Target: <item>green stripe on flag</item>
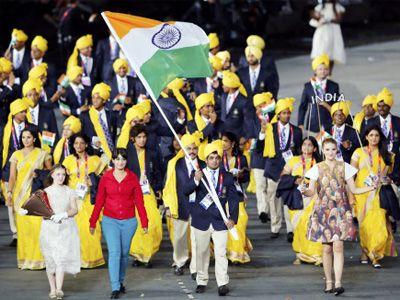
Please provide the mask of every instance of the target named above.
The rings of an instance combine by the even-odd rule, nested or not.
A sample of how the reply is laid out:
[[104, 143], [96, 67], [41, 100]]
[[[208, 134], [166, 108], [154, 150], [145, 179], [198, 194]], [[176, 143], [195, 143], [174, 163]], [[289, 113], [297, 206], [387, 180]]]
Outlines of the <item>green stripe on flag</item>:
[[142, 74], [147, 81], [154, 95], [158, 97], [163, 89], [173, 80], [176, 78], [197, 78], [208, 77], [212, 75], [212, 71], [211, 66], [208, 60], [209, 44], [201, 45], [170, 50], [159, 50], [147, 61], [141, 66], [140, 70]]

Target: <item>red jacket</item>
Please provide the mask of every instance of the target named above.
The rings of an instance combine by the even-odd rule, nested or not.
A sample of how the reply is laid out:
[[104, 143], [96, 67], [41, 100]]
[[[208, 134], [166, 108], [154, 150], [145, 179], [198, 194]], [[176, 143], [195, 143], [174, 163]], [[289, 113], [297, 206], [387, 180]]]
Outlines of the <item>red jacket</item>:
[[108, 217], [120, 220], [128, 219], [135, 217], [135, 207], [139, 214], [142, 228], [148, 228], [148, 221], [143, 199], [143, 195], [139, 181], [136, 175], [128, 169], [125, 169], [127, 174], [120, 184], [115, 178], [113, 174], [114, 169], [108, 171], [101, 177], [97, 193], [95, 206], [89, 221], [91, 228], [95, 228], [98, 219], [102, 209], [104, 208], [103, 214]]

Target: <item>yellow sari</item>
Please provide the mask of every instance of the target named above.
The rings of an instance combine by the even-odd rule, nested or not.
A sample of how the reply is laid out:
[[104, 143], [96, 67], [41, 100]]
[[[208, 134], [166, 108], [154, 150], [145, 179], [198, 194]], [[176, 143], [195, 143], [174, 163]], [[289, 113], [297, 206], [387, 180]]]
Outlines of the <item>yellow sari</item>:
[[[355, 195], [356, 202], [355, 202], [357, 217], [359, 224], [359, 231], [361, 248], [371, 261], [376, 261], [381, 259], [385, 256], [397, 256], [393, 235], [386, 216], [386, 210], [380, 208], [379, 192], [372, 191], [361, 195]], [[364, 182], [370, 173], [369, 169], [367, 165], [370, 159], [367, 146], [363, 149], [359, 147], [353, 154], [352, 161], [357, 162], [359, 171], [355, 181], [356, 187], [366, 187]], [[377, 176], [379, 169], [384, 173], [385, 168], [388, 169], [380, 155], [378, 149], [371, 153], [372, 163], [371, 169]]]
[[[99, 222], [97, 221], [95, 233], [92, 235], [89, 230], [89, 222], [94, 206], [90, 201], [90, 194], [88, 191], [83, 200], [79, 200], [78, 203], [79, 210], [75, 218], [78, 227], [80, 240], [81, 264], [81, 268], [93, 268], [105, 264], [105, 262], [102, 251], [101, 240], [101, 227]], [[85, 184], [85, 176], [93, 172], [97, 175], [101, 172], [103, 166], [99, 157], [97, 156], [88, 156], [87, 165], [81, 163], [79, 166], [79, 178], [78, 175], [77, 158], [73, 155], [69, 155], [64, 159], [63, 164], [68, 169], [69, 179], [68, 184], [71, 189], [76, 189], [78, 183]]]
[[[230, 234], [228, 235], [227, 248], [227, 257], [231, 262], [238, 263], [246, 263], [250, 262], [250, 257], [248, 253], [253, 249], [251, 242], [247, 236], [246, 233], [248, 221], [248, 215], [245, 208], [245, 202], [239, 202], [239, 212], [237, 224], [235, 225], [239, 238], [238, 240], [234, 240]], [[229, 165], [230, 169], [235, 168], [236, 157], [232, 157], [229, 161]]]
[[[161, 243], [162, 237], [162, 221], [161, 216], [157, 207], [157, 203], [154, 192], [150, 186], [150, 194], [144, 194], [144, 203], [148, 219], [148, 232], [149, 233], [145, 234], [141, 225], [140, 218], [138, 218], [138, 227], [133, 238], [131, 243], [130, 254], [137, 260], [143, 263], [148, 263], [152, 257], [159, 249]], [[141, 172], [141, 174], [145, 174], [145, 151], [141, 151], [138, 155], [138, 159]], [[138, 215], [137, 209], [135, 214]]]
[[[16, 213], [16, 221], [18, 237], [17, 250], [17, 258], [18, 268], [31, 270], [44, 269], [45, 266], [43, 257], [41, 253], [39, 239], [42, 218], [35, 216], [22, 216]], [[15, 151], [10, 158], [10, 162], [16, 163], [17, 167], [17, 175], [12, 197], [15, 211], [17, 211], [28, 199], [31, 193], [31, 189], [33, 177], [33, 171], [36, 169], [43, 169], [45, 160], [50, 158], [47, 152], [38, 148], [34, 148], [29, 154], [25, 156], [22, 150]]]
[[[314, 203], [314, 197], [303, 197], [303, 210], [289, 210], [289, 214], [293, 229], [294, 238], [292, 244], [293, 251], [296, 253], [296, 258], [304, 262], [318, 265], [322, 263], [322, 244], [308, 240], [307, 235], [308, 225], [310, 217], [313, 211]], [[305, 163], [305, 171], [302, 170], [304, 169], [301, 155], [291, 158], [285, 167], [285, 173], [289, 173], [293, 176], [299, 176], [301, 177], [313, 166], [312, 159], [307, 159]]]

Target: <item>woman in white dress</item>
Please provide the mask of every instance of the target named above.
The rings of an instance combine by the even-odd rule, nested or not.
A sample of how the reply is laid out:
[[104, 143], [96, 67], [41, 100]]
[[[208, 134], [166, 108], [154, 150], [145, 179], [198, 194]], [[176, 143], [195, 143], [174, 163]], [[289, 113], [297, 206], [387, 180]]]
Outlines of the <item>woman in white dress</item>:
[[325, 53], [330, 57], [330, 75], [333, 68], [334, 62], [342, 63], [346, 63], [346, 56], [344, 47], [344, 43], [341, 30], [340, 25], [345, 9], [344, 7], [335, 0], [323, 0], [322, 3], [317, 5], [312, 13], [312, 20], [310, 21], [310, 25], [316, 28], [313, 38], [312, 46], [311, 59], [316, 57]]
[[77, 207], [75, 191], [67, 186], [66, 177], [66, 170], [64, 166], [57, 164], [52, 169], [50, 173], [50, 181], [51, 185], [44, 190], [47, 194], [51, 208], [53, 209], [54, 213], [50, 220], [43, 220], [40, 235], [40, 242], [41, 250], [45, 260], [46, 270], [50, 286], [50, 292], [49, 297], [52, 299], [62, 299], [64, 295], [62, 289], [65, 273], [76, 274], [80, 272], [81, 261], [80, 260], [80, 243], [78, 230], [74, 218], [78, 211]]

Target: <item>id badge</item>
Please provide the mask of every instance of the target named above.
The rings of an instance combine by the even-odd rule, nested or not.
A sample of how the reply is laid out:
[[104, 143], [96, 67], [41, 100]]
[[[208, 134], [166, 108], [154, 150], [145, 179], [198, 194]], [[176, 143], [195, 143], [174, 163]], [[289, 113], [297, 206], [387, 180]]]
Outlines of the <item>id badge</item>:
[[86, 86], [91, 86], [91, 81], [90, 77], [86, 76], [82, 77], [82, 84]]
[[144, 195], [149, 194], [150, 194], [150, 186], [148, 180], [146, 180], [148, 179], [144, 180], [141, 182], [141, 186], [142, 192]]
[[193, 193], [189, 195], [189, 201], [190, 203], [194, 203], [196, 198], [196, 194], [194, 191]]
[[370, 187], [373, 186], [374, 182], [376, 182], [378, 178], [374, 173], [370, 173], [366, 179], [364, 181], [365, 184]]
[[234, 183], [234, 184], [237, 192], [242, 193], [243, 193], [243, 191], [239, 183], [237, 182]]
[[76, 187], [76, 193], [78, 197], [80, 200], [84, 200], [85, 197], [88, 190], [88, 188], [86, 184], [78, 183]]
[[213, 202], [212, 198], [208, 193], [202, 200], [200, 203], [201, 206], [206, 210], [210, 207]]
[[393, 148], [393, 142], [390, 142], [387, 147], [388, 151], [388, 152], [392, 152]]
[[286, 150], [288, 151], [282, 152], [282, 155], [286, 163], [293, 157], [293, 154], [291, 150]]
[[256, 148], [257, 144], [257, 140], [256, 139], [252, 139], [250, 149], [250, 151], [254, 151]]

